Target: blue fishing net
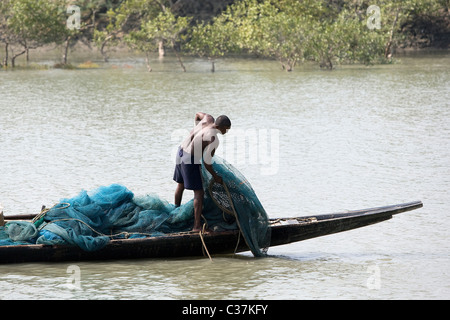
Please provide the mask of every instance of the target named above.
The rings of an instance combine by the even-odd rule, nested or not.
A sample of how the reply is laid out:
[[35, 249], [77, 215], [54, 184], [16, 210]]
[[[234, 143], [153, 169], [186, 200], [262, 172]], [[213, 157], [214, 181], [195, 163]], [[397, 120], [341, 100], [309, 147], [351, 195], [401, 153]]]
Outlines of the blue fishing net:
[[208, 189], [205, 193], [211, 201], [215, 204], [214, 208], [218, 208], [237, 218], [236, 222], [244, 238], [247, 245], [255, 256], [265, 256], [270, 243], [271, 235], [268, 216], [250, 184], [243, 174], [239, 172], [236, 168], [226, 161], [218, 156], [214, 156], [212, 165], [217, 174], [222, 177], [225, 185], [214, 183], [211, 176], [204, 166], [202, 166], [203, 187]]
[[[62, 244], [75, 245], [86, 251], [93, 251], [101, 249], [109, 243], [111, 239], [138, 238], [162, 236], [169, 233], [186, 232], [192, 230], [194, 222], [193, 199], [179, 207], [164, 200], [155, 194], [136, 196], [124, 186], [119, 184], [113, 184], [109, 186], [103, 186], [89, 192], [83, 190], [75, 197], [62, 200], [42, 215], [31, 221], [10, 221], [4, 227], [0, 227], [0, 245], [41, 244], [57, 245]], [[216, 156], [213, 166], [216, 171], [224, 180], [226, 187], [213, 183], [210, 174], [202, 167], [203, 184], [205, 189], [203, 217], [209, 229], [216, 231], [235, 229], [240, 228], [246, 242], [255, 256], [263, 256], [270, 243], [270, 229], [268, 225], [268, 217], [250, 185], [243, 175], [236, 169], [224, 160]]]

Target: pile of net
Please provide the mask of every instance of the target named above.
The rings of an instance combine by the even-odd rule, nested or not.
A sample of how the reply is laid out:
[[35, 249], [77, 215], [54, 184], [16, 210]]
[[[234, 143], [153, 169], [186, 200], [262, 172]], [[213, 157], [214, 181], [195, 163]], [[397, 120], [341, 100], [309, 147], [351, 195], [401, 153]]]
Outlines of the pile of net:
[[[124, 186], [119, 184], [113, 184], [109, 186], [103, 186], [89, 192], [84, 190], [72, 198], [64, 199], [32, 221], [10, 221], [4, 227], [0, 227], [0, 245], [47, 244], [75, 245], [86, 251], [100, 250], [113, 239], [156, 237], [179, 232], [188, 232], [193, 229], [194, 221], [193, 199], [178, 207], [154, 194], [136, 196]], [[224, 185], [213, 182], [212, 178], [202, 164], [202, 175], [205, 194], [202, 214], [210, 230], [219, 231], [239, 228], [248, 246], [255, 256], [264, 256], [270, 244], [270, 230], [267, 215], [250, 184], [238, 170], [221, 158], [214, 156], [213, 169], [223, 178]]]

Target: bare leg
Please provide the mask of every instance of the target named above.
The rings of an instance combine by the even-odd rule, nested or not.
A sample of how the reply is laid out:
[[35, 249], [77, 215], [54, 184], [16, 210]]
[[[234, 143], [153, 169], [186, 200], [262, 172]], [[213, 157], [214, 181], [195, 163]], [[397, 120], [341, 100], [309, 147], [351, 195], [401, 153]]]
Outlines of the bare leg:
[[175, 206], [178, 207], [181, 205], [181, 204], [184, 188], [185, 190], [184, 185], [183, 183], [178, 183], [175, 193]]
[[194, 226], [193, 231], [200, 231], [201, 229], [201, 218], [203, 203], [204, 192], [203, 189], [199, 189], [201, 190], [194, 190]]

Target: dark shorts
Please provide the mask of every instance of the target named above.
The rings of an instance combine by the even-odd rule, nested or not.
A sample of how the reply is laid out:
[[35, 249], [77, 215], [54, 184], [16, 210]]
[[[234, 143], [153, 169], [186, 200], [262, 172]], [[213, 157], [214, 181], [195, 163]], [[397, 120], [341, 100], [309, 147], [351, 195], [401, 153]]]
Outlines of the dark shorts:
[[186, 163], [182, 161], [183, 155], [183, 149], [178, 149], [175, 169], [173, 179], [174, 180], [179, 183], [183, 183], [185, 188], [191, 190], [198, 190], [203, 189], [202, 179], [201, 172], [201, 164], [195, 164], [192, 158]]

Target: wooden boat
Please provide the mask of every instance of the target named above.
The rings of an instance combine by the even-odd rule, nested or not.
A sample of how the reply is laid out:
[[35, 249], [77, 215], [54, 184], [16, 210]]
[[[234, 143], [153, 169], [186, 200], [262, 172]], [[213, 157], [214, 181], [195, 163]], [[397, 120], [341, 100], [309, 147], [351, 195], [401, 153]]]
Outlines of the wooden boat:
[[[230, 254], [249, 250], [238, 229], [222, 232], [206, 233], [201, 236], [197, 233], [187, 233], [169, 234], [165, 236], [139, 239], [132, 239], [112, 240], [107, 246], [100, 250], [92, 252], [86, 252], [75, 246], [65, 245], [32, 245], [0, 246], [0, 263], [49, 262], [76, 261], [111, 260], [128, 259], [174, 257], [201, 256], [205, 254], [205, 245], [210, 255], [221, 254]], [[345, 231], [369, 225], [390, 219], [395, 214], [416, 209], [423, 206], [421, 200], [402, 204], [330, 214], [292, 218], [271, 219], [270, 223], [271, 229], [271, 247]], [[6, 220], [11, 219], [11, 217], [5, 217]]]

